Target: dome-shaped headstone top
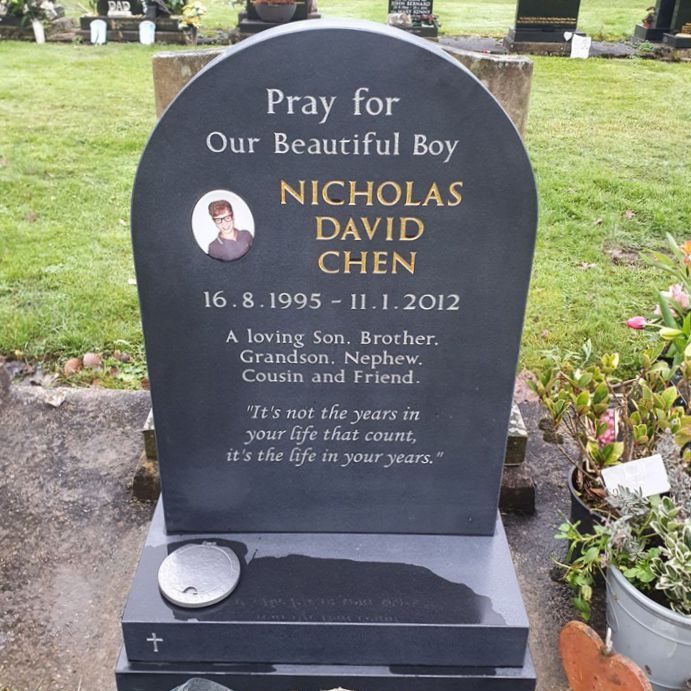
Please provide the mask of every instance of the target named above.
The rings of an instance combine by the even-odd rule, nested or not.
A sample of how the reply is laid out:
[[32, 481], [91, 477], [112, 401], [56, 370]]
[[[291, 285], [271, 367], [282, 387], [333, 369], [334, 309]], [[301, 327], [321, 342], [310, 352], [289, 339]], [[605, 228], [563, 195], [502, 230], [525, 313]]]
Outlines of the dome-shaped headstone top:
[[164, 113], [143, 154], [133, 194], [132, 230], [168, 530], [313, 531], [487, 534], [493, 531], [513, 384], [532, 258], [536, 221], [536, 196], [531, 166], [519, 136], [503, 110], [475, 77], [435, 46], [397, 30], [369, 23], [313, 22], [271, 30], [229, 49], [194, 78]]

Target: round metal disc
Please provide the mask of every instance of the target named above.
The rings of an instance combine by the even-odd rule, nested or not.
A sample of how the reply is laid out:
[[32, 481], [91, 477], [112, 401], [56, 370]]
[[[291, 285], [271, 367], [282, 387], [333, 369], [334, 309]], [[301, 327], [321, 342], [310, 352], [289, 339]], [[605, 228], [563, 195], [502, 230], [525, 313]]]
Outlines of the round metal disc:
[[230, 691], [232, 690], [215, 682], [199, 678], [193, 678], [186, 683], [173, 689], [172, 691]]
[[240, 575], [240, 561], [231, 549], [210, 544], [187, 544], [173, 551], [161, 564], [158, 574], [159, 587], [164, 597], [177, 606], [188, 608], [198, 608], [213, 605], [226, 598], [237, 586]]

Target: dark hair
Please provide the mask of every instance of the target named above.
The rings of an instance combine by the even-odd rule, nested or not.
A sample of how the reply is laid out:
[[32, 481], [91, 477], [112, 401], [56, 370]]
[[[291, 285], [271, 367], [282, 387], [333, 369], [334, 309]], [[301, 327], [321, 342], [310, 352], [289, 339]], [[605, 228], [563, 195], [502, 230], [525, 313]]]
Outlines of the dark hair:
[[217, 200], [211, 202], [208, 206], [208, 211], [212, 218], [218, 215], [222, 211], [227, 209], [232, 216], [233, 214], [233, 210], [231, 204], [226, 200]]

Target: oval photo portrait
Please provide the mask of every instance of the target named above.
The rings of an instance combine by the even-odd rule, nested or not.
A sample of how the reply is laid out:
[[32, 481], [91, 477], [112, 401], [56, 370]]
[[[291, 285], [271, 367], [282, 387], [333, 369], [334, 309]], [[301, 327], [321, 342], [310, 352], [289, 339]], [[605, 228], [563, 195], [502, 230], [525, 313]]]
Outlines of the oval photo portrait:
[[200, 248], [210, 257], [219, 261], [230, 262], [240, 259], [250, 250], [254, 239], [254, 219], [246, 202], [236, 194], [227, 190], [215, 190], [205, 194], [196, 204], [192, 216], [192, 228], [195, 239]]

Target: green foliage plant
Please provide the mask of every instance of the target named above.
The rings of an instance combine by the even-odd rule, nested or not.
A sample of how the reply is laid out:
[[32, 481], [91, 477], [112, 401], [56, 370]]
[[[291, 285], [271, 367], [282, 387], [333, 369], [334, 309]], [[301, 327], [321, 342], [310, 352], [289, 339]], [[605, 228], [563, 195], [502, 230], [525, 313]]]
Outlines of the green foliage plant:
[[565, 562], [561, 565], [566, 583], [575, 591], [574, 605], [584, 619], [589, 620], [594, 581], [609, 566], [615, 566], [635, 588], [652, 599], [682, 615], [691, 616], [691, 502], [690, 481], [686, 488], [686, 500], [676, 496], [644, 498], [639, 494], [622, 489], [609, 498], [617, 513], [608, 517], [602, 525], [595, 525], [593, 533], [581, 534], [577, 524], [566, 522], [561, 525], [556, 537], [568, 541], [569, 547]]
[[664, 432], [681, 433], [686, 420], [684, 406], [680, 401], [678, 388], [672, 381], [675, 372], [667, 363], [656, 358], [648, 351], [642, 355], [642, 366], [637, 376], [624, 381], [620, 372], [620, 359], [617, 353], [606, 354], [595, 360], [589, 340], [579, 352], [562, 355], [556, 352], [546, 354], [541, 367], [535, 371], [530, 385], [543, 403], [555, 432], [567, 436], [572, 443], [557, 445], [561, 452], [576, 469], [576, 484], [587, 502], [595, 507], [600, 506], [605, 495], [600, 471], [617, 463], [648, 456], [654, 451], [658, 439]]
[[666, 238], [670, 253], [650, 252], [646, 257], [649, 263], [659, 269], [673, 281], [666, 291], [659, 291], [657, 297], [657, 305], [652, 315], [647, 319], [643, 317], [634, 317], [626, 323], [632, 328], [651, 331], [665, 343], [664, 354], [673, 367], [686, 367], [685, 360], [691, 356], [691, 241], [686, 241], [680, 246], [668, 232]]
[[48, 0], [6, 0], [0, 3], [4, 10], [1, 14], [5, 14], [9, 16], [21, 18], [28, 22], [34, 19], [39, 20], [43, 20], [47, 19], [53, 7], [53, 3]]
[[648, 316], [631, 317], [626, 323], [629, 328], [640, 332], [647, 331], [651, 339], [639, 355], [640, 368], [635, 378], [623, 379], [618, 353], [605, 354], [595, 362], [589, 340], [579, 352], [560, 355], [554, 351], [546, 354], [541, 365], [535, 372], [531, 385], [548, 412], [555, 432], [566, 434], [573, 442], [571, 447], [559, 447], [577, 469], [576, 484], [588, 503], [597, 506], [605, 496], [600, 476], [601, 470], [617, 463], [648, 456], [654, 453], [661, 434], [673, 432], [680, 447], [689, 447], [691, 440], [691, 420], [688, 403], [691, 397], [691, 240], [679, 245], [668, 232], [666, 238], [670, 253], [650, 252], [645, 259], [673, 281], [666, 291], [657, 291], [657, 308]]

